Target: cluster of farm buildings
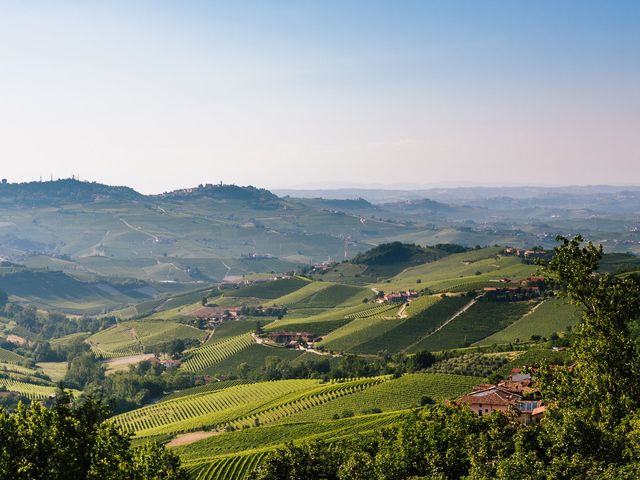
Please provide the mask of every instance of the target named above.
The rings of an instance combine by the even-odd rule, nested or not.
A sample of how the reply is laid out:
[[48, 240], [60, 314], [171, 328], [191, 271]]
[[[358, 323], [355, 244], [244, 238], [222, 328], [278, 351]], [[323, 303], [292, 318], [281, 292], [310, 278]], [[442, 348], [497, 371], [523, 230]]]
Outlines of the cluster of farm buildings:
[[535, 374], [537, 370], [534, 366], [525, 369], [513, 368], [508, 378], [496, 384], [481, 384], [474, 387], [473, 391], [463, 396], [454, 403], [468, 406], [471, 411], [479, 416], [490, 415], [495, 412], [499, 412], [507, 414], [512, 413], [516, 415], [520, 423], [527, 425], [542, 420], [546, 409], [539, 390], [535, 385]]

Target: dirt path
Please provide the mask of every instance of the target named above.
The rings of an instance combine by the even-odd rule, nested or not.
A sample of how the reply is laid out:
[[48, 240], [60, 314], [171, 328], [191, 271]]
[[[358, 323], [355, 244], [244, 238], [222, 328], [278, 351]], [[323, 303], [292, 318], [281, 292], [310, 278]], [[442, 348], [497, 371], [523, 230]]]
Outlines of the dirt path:
[[478, 298], [476, 297], [467, 304], [453, 315], [437, 328], [427, 336], [430, 336], [436, 333], [442, 329], [451, 322], [464, 313], [470, 308], [477, 302]]
[[135, 355], [124, 357], [109, 359], [102, 362], [106, 368], [106, 374], [110, 375], [120, 371], [127, 371], [130, 365], [135, 365], [144, 361], [148, 361], [156, 357], [154, 354], [138, 354], [140, 355]]
[[150, 237], [157, 243], [159, 243], [160, 239], [155, 235], [145, 231], [140, 227], [136, 227], [132, 225], [122, 218], [118, 219], [126, 226], [132, 230], [136, 232], [141, 233]]
[[219, 434], [222, 432], [210, 431], [198, 431], [179, 435], [166, 444], [166, 447], [170, 448], [180, 446], [187, 445]]
[[408, 351], [414, 346], [426, 338], [433, 335], [444, 328], [447, 325], [464, 313], [476, 303], [483, 295], [482, 295], [473, 299], [456, 312], [444, 322], [434, 330], [430, 333], [417, 339], [416, 341], [402, 350], [404, 352]]
[[406, 309], [408, 305], [407, 303], [404, 303], [400, 309], [397, 314], [398, 318], [402, 319], [406, 319], [408, 315], [406, 313]]

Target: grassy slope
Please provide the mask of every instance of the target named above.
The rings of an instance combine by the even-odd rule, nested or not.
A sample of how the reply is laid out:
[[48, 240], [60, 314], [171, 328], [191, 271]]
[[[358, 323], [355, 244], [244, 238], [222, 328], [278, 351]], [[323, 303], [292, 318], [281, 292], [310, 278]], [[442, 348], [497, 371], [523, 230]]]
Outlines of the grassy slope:
[[479, 378], [459, 375], [418, 373], [404, 375], [398, 379], [393, 379], [352, 395], [346, 396], [320, 406], [307, 412], [301, 412], [285, 419], [285, 423], [326, 420], [330, 419], [337, 415], [341, 416], [348, 412], [359, 414], [370, 412], [374, 407], [386, 411], [399, 410], [419, 406], [422, 396], [426, 395], [437, 401], [456, 398], [468, 391], [479, 382]]
[[539, 335], [543, 337], [549, 337], [552, 333], [566, 331], [567, 327], [575, 325], [579, 320], [579, 313], [576, 307], [567, 303], [563, 299], [556, 298], [545, 301], [529, 314], [524, 316], [520, 319], [498, 332], [476, 343], [486, 345], [524, 341], [528, 341], [532, 335]]
[[411, 351], [421, 350], [438, 351], [467, 345], [487, 337], [519, 319], [530, 309], [528, 302], [493, 302], [485, 300], [481, 300], [464, 313], [453, 320], [440, 330], [426, 337], [411, 347]]
[[311, 281], [300, 277], [294, 277], [289, 279], [283, 279], [257, 284], [231, 292], [229, 296], [238, 297], [252, 297], [261, 299], [272, 300], [292, 293], [306, 286]]
[[387, 350], [390, 352], [397, 352], [409, 347], [419, 339], [443, 323], [467, 303], [469, 299], [465, 297], [447, 297], [436, 302], [425, 306], [423, 310], [416, 313], [412, 316], [400, 322], [392, 329], [360, 345], [352, 350], [357, 353], [375, 354], [382, 350]]
[[1, 348], [0, 349], [0, 362], [9, 363], [18, 363], [26, 359], [23, 357], [11, 351]]
[[[429, 287], [436, 290], [445, 289], [459, 290], [459, 285], [467, 283], [487, 283], [492, 280], [498, 280], [503, 277], [519, 278], [534, 274], [537, 267], [522, 264], [516, 257], [504, 257], [499, 255], [501, 247], [491, 247], [448, 256], [440, 260], [415, 267], [409, 268], [385, 282], [378, 283], [376, 287], [385, 291], [396, 291]], [[480, 271], [480, 275], [475, 274]]]
[[103, 352], [103, 356], [110, 357], [125, 356], [140, 353], [144, 350], [149, 350], [160, 344], [176, 339], [202, 339], [205, 333], [190, 326], [167, 320], [143, 320], [141, 321], [130, 321], [124, 322], [90, 336], [87, 340], [97, 352]]
[[227, 375], [238, 375], [238, 366], [242, 363], [247, 363], [252, 370], [264, 367], [267, 357], [276, 357], [292, 361], [304, 353], [302, 351], [256, 344], [251, 344], [246, 348], [202, 371], [202, 373], [216, 376]]

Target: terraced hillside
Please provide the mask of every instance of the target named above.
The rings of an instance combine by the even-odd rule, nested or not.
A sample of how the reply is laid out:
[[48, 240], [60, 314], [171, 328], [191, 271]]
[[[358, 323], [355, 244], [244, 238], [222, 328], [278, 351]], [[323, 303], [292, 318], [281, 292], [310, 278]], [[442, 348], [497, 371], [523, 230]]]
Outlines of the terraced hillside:
[[4, 349], [0, 347], [0, 362], [8, 363], [10, 364], [19, 363], [19, 362], [24, 360], [24, 358], [17, 354], [9, 350]]
[[197, 372], [205, 370], [241, 351], [245, 349], [255, 342], [251, 335], [245, 333], [239, 335], [226, 338], [216, 342], [207, 343], [204, 345], [193, 350], [189, 355], [186, 361], [182, 364], [181, 368], [189, 372]]
[[100, 358], [114, 358], [135, 355], [151, 350], [156, 346], [174, 339], [200, 339], [204, 338], [204, 332], [193, 327], [172, 321], [156, 320], [145, 320], [143, 321], [127, 321], [101, 331], [89, 337], [87, 341], [91, 346], [93, 352]]
[[247, 427], [275, 422], [298, 412], [310, 409], [344, 396], [356, 393], [377, 384], [389, 380], [383, 377], [374, 377], [322, 384], [319, 380], [287, 380], [238, 385], [219, 390], [201, 392], [166, 401], [117, 416], [113, 421], [120, 426], [134, 430], [138, 437], [172, 434], [196, 430], [204, 427], [224, 429]]
[[206, 480], [243, 480], [258, 466], [267, 453], [287, 442], [300, 443], [322, 439], [332, 441], [349, 438], [355, 435], [363, 435], [391, 425], [401, 416], [396, 413], [390, 413], [329, 421], [294, 424], [281, 424], [227, 433], [209, 438], [185, 447], [178, 447], [173, 450], [181, 457], [193, 479]]

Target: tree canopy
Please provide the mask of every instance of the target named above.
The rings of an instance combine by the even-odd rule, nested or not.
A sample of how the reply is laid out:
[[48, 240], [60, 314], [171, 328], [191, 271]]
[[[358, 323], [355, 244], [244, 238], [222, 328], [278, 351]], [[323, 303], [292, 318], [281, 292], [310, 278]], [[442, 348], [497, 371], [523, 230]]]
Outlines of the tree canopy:
[[108, 412], [100, 403], [90, 398], [74, 403], [66, 394], [60, 394], [50, 409], [35, 402], [28, 407], [21, 403], [12, 415], [0, 408], [0, 480], [184, 480], [188, 479], [176, 456], [153, 443], [137, 448], [131, 448], [131, 435], [106, 421]]

